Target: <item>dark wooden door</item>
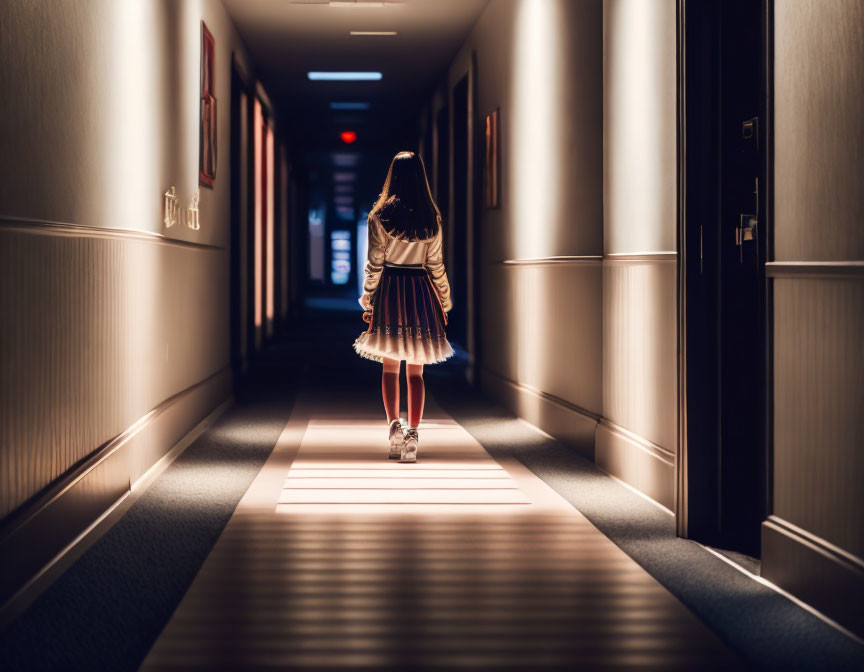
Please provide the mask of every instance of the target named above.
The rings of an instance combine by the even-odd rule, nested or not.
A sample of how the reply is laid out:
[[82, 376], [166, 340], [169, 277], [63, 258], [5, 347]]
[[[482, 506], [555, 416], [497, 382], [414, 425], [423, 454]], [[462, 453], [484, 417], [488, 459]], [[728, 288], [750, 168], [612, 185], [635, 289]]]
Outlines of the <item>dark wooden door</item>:
[[467, 349], [468, 293], [468, 193], [469, 175], [468, 98], [469, 90], [467, 74], [458, 82], [453, 91], [453, 221], [449, 224], [452, 228], [452, 258], [446, 262], [450, 281], [453, 306], [447, 331], [449, 339]]
[[688, 535], [714, 545], [759, 556], [761, 523], [766, 515], [765, 293], [766, 85], [765, 55], [765, 4], [748, 0], [685, 1], [684, 41], [685, 183], [687, 398], [687, 463]]

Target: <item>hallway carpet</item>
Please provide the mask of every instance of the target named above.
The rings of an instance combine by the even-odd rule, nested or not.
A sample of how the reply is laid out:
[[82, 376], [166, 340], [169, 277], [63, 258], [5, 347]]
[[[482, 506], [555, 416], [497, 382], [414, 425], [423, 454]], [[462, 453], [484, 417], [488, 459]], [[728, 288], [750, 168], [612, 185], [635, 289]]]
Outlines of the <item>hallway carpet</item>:
[[298, 378], [296, 366], [285, 367], [281, 360], [267, 363], [249, 382], [249, 394], [243, 397], [171, 464], [147, 489], [122, 517], [25, 611], [0, 634], [0, 670], [7, 672], [52, 671], [123, 672], [136, 670], [198, 572], [239, 501], [271, 451], [289, 415]]
[[386, 428], [378, 401], [359, 387], [346, 399], [329, 391], [340, 370], [317, 364], [315, 384], [304, 385], [285, 431], [142, 667], [145, 672], [265, 670], [352, 670], [401, 672], [407, 670], [557, 670], [737, 670], [746, 668], [692, 614], [555, 492], [516, 460], [496, 460], [430, 399], [420, 428], [421, 448], [416, 465], [387, 461]]
[[[261, 505], [249, 483], [266, 475], [269, 491], [281, 495], [291, 475], [291, 447], [300, 448], [306, 424], [295, 421], [309, 411], [295, 404], [296, 391], [312, 392], [318, 420], [350, 404], [361, 416], [381, 412], [379, 367], [355, 356], [350, 344], [363, 325], [356, 313], [320, 313], [302, 321], [295, 340], [268, 349], [244, 396], [151, 486], [126, 514], [0, 636], [0, 670], [136, 670], [174, 611], [201, 568], [242, 496], [254, 508]], [[427, 368], [430, 417], [453, 418], [501, 464], [521, 461], [555, 491], [559, 504], [566, 499], [579, 510], [573, 514], [596, 526], [701, 619], [746, 662], [746, 669], [799, 670], [862, 670], [862, 648], [789, 601], [748, 578], [692, 542], [675, 538], [671, 517], [617, 483], [563, 445], [547, 437], [461, 383], [458, 361]], [[354, 528], [331, 518], [309, 515], [301, 517], [281, 515], [278, 522], [292, 533], [279, 536], [286, 549], [312, 559], [293, 566], [264, 568], [259, 580], [273, 583], [267, 573], [316, 572], [316, 553], [346, 555], [376, 546], [388, 573], [380, 589], [395, 599], [401, 586], [412, 586], [425, 605], [457, 598], [458, 588], [441, 596], [425, 592], [412, 563], [391, 564], [395, 547], [381, 533], [409, 535], [411, 548], [442, 554], [466, 551], [427, 542], [420, 546], [403, 516], [395, 516], [398, 524], [381, 528], [360, 515]], [[530, 555], [537, 539], [518, 526], [498, 538], [476, 534], [480, 520], [465, 516], [445, 528], [463, 547], [477, 545], [486, 552], [505, 547], [511, 559], [543, 563]], [[310, 591], [321, 591], [325, 606], [338, 606], [349, 620], [357, 597], [339, 594], [342, 566], [337, 563], [318, 583], [307, 584]], [[520, 631], [545, 641], [562, 633], [562, 622], [553, 617]], [[547, 539], [574, 534], [569, 527], [559, 536], [560, 514], [545, 512], [535, 522]], [[564, 600], [574, 585], [565, 572], [548, 585], [554, 599]], [[392, 635], [409, 646], [422, 635], [404, 618]], [[272, 462], [278, 469], [260, 471], [277, 442], [290, 460]], [[465, 587], [485, 580], [480, 565], [467, 568]], [[328, 620], [303, 625], [308, 633], [326, 636]], [[495, 601], [487, 603], [487, 613], [507, 619], [506, 612]], [[521, 606], [518, 590], [508, 598], [517, 610]], [[300, 481], [319, 477], [311, 465]], [[310, 506], [314, 503], [285, 501], [284, 506]], [[417, 605], [409, 600], [402, 605], [405, 614]], [[233, 567], [241, 578], [256, 579], [243, 573], [242, 566]], [[480, 608], [469, 600], [457, 609]], [[515, 466], [522, 483], [528, 470]], [[383, 568], [372, 562], [368, 570], [378, 573]], [[430, 519], [428, 527], [433, 534], [437, 523]], [[290, 595], [280, 586], [276, 597]], [[453, 626], [462, 624], [456, 611]], [[543, 567], [555, 573], [555, 563]], [[329, 602], [338, 593], [342, 602]], [[668, 669], [661, 665], [642, 669]], [[316, 607], [307, 603], [313, 617]]]
[[864, 647], [777, 592], [751, 578], [704, 549], [699, 543], [676, 537], [674, 517], [636, 494], [568, 447], [542, 433], [468, 387], [459, 373], [440, 369], [425, 376], [435, 398], [497, 459], [518, 459], [553, 488], [688, 607], [755, 670], [834, 672], [857, 672], [864, 669]]

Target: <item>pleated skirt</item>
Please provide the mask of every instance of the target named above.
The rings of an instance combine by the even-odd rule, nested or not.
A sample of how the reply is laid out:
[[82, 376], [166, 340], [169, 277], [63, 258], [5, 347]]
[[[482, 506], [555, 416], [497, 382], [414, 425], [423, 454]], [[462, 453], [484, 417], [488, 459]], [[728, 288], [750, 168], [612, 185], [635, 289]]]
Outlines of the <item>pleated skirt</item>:
[[414, 364], [430, 364], [443, 361], [455, 354], [446, 337], [444, 313], [431, 280], [425, 268], [419, 267], [401, 267], [384, 265], [377, 287], [372, 297], [373, 315], [368, 329], [355, 340], [353, 347], [361, 357], [381, 362], [384, 357], [405, 361]]

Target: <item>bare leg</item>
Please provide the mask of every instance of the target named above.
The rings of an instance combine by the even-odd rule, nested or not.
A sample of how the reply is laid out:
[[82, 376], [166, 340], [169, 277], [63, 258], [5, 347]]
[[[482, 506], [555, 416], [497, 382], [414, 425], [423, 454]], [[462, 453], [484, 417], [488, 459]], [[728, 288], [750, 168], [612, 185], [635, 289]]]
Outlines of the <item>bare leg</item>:
[[422, 418], [425, 396], [425, 390], [423, 378], [423, 364], [410, 364], [406, 363], [406, 373], [408, 386], [409, 428], [417, 428]]
[[382, 396], [388, 423], [399, 417], [399, 384], [400, 360], [397, 360], [384, 357], [383, 361], [382, 384]]

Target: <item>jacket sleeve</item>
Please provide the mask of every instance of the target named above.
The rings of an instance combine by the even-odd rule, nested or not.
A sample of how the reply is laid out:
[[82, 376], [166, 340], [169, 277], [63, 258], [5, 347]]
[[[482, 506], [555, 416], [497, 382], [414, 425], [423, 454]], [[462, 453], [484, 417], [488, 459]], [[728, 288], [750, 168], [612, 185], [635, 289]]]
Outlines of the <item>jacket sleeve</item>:
[[378, 285], [385, 258], [387, 235], [377, 217], [370, 213], [367, 221], [368, 227], [368, 248], [367, 259], [364, 270], [364, 280], [363, 293], [359, 299], [360, 305], [366, 310], [372, 310], [372, 296]]
[[427, 249], [426, 267], [435, 287], [443, 309], [446, 312], [450, 311], [452, 307], [450, 288], [443, 260], [442, 240], [443, 236], [442, 231], [442, 227], [439, 225], [437, 233]]

